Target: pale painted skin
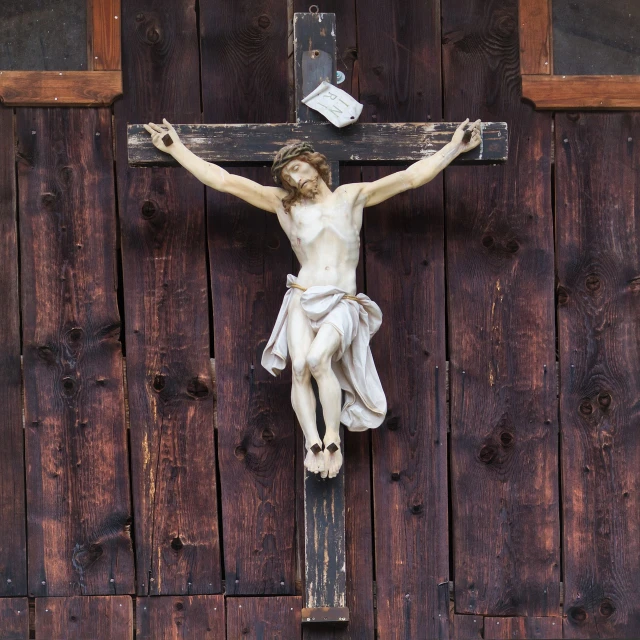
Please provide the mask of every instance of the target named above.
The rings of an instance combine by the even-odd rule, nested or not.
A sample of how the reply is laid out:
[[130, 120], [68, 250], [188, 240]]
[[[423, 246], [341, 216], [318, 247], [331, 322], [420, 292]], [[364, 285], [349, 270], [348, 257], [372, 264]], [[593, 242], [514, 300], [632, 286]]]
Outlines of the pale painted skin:
[[[426, 184], [459, 155], [478, 146], [481, 141], [480, 119], [469, 125], [471, 139], [465, 144], [463, 138], [469, 118], [459, 126], [448, 144], [433, 155], [417, 162], [407, 168], [373, 182], [340, 185], [333, 193], [312, 166], [299, 158], [289, 162], [282, 170], [281, 179], [301, 190], [303, 198], [287, 214], [281, 202], [288, 192], [281, 188], [264, 186], [243, 177], [231, 174], [222, 168], [199, 158], [183, 145], [170, 123], [165, 118], [163, 126], [150, 123], [144, 127], [151, 134], [153, 143], [158, 149], [169, 154], [207, 186], [236, 196], [263, 210], [276, 214], [301, 265], [297, 283], [306, 288], [316, 285], [333, 285], [352, 295], [356, 294], [356, 270], [359, 258], [360, 236], [364, 208], [378, 204], [402, 192]], [[294, 289], [289, 311], [287, 339], [292, 365], [292, 405], [305, 436], [306, 457], [304, 465], [311, 473], [319, 473], [323, 477], [336, 477], [342, 465], [339, 430], [341, 407], [341, 388], [331, 366], [331, 358], [340, 346], [340, 335], [332, 325], [322, 325], [316, 334], [299, 304], [302, 291]], [[316, 379], [326, 427], [323, 449], [316, 454], [310, 450], [314, 444], [322, 445], [316, 425], [316, 402], [311, 383], [311, 375]], [[161, 140], [168, 132], [174, 143], [167, 147]], [[332, 442], [339, 446], [334, 454], [326, 449]]]

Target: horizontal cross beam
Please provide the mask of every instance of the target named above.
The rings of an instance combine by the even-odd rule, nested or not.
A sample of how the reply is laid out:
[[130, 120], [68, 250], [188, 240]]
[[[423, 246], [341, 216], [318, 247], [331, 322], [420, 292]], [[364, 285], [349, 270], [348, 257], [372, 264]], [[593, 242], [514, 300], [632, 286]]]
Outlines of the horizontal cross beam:
[[[330, 124], [284, 123], [280, 124], [235, 124], [173, 125], [185, 146], [206, 161], [223, 164], [271, 164], [277, 151], [286, 144], [304, 141], [309, 142], [330, 161], [355, 164], [396, 164], [413, 162], [432, 155], [449, 142], [459, 123], [405, 123], [373, 124], [357, 123], [339, 130]], [[507, 124], [502, 122], [490, 122], [482, 124], [482, 143], [476, 148], [458, 157], [452, 164], [494, 164], [506, 161], [508, 142]], [[128, 153], [130, 166], [178, 166], [172, 157], [156, 149], [141, 124], [128, 125]]]

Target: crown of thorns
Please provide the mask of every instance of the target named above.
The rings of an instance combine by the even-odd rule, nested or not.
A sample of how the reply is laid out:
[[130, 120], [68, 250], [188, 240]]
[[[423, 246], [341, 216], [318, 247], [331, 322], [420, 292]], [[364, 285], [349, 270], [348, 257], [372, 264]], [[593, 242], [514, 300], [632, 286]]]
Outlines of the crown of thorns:
[[280, 175], [283, 168], [292, 160], [306, 152], [314, 153], [314, 149], [310, 143], [306, 142], [300, 142], [287, 145], [281, 148], [276, 155], [271, 170], [274, 181], [277, 184], [281, 184], [281, 179]]

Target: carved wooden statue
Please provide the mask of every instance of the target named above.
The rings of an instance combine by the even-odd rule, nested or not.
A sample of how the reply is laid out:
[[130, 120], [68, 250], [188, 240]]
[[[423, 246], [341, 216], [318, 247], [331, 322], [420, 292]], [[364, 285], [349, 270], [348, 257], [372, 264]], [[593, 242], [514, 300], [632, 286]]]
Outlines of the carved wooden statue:
[[[359, 258], [360, 234], [364, 208], [378, 204], [400, 193], [426, 184], [458, 156], [478, 146], [481, 141], [480, 119], [470, 125], [468, 119], [457, 128], [450, 142], [434, 154], [416, 162], [406, 169], [372, 182], [342, 185], [332, 192], [329, 167], [324, 155], [315, 152], [309, 143], [301, 142], [283, 147], [276, 155], [271, 172], [278, 187], [266, 187], [199, 158], [184, 146], [170, 123], [144, 125], [157, 149], [169, 154], [203, 183], [219, 191], [229, 193], [277, 216], [301, 265], [298, 276], [288, 275], [288, 289], [262, 359], [263, 366], [275, 376], [284, 368], [289, 354], [292, 362], [292, 404], [305, 436], [305, 468], [324, 477], [336, 477], [342, 465], [339, 430], [341, 421], [351, 432], [379, 427], [386, 415], [386, 401], [369, 347], [369, 341], [381, 325], [382, 315], [379, 307], [364, 294], [356, 294], [356, 270]], [[326, 427], [324, 442], [320, 439], [316, 423], [316, 400], [311, 384], [311, 375], [316, 379]], [[342, 389], [346, 400], [342, 406]]]

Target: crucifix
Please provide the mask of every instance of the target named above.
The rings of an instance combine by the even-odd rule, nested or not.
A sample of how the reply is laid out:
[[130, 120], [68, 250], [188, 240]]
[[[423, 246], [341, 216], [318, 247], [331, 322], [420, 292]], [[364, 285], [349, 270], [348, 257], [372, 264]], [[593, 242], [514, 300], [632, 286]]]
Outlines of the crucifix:
[[[429, 181], [450, 164], [495, 164], [507, 160], [507, 123], [431, 123], [353, 124], [337, 130], [301, 101], [323, 82], [336, 82], [335, 14], [311, 12], [294, 15], [296, 124], [172, 125], [167, 123], [128, 126], [129, 163], [134, 166], [163, 166], [181, 164], [208, 186], [234, 195], [277, 215], [301, 266], [298, 276], [289, 275], [285, 298], [261, 363], [274, 375], [283, 369], [289, 356], [292, 362], [292, 405], [305, 436], [305, 607], [302, 613], [303, 623], [347, 624], [349, 617], [346, 599], [345, 514], [341, 423], [354, 432], [378, 427], [386, 416], [386, 402], [369, 348], [369, 340], [381, 324], [381, 311], [365, 294], [356, 294], [356, 277], [363, 209]], [[340, 164], [411, 164], [409, 168], [376, 181], [338, 186]], [[266, 187], [230, 173], [218, 165], [250, 164], [270, 164], [277, 187]], [[329, 107], [341, 110], [339, 99]]]

